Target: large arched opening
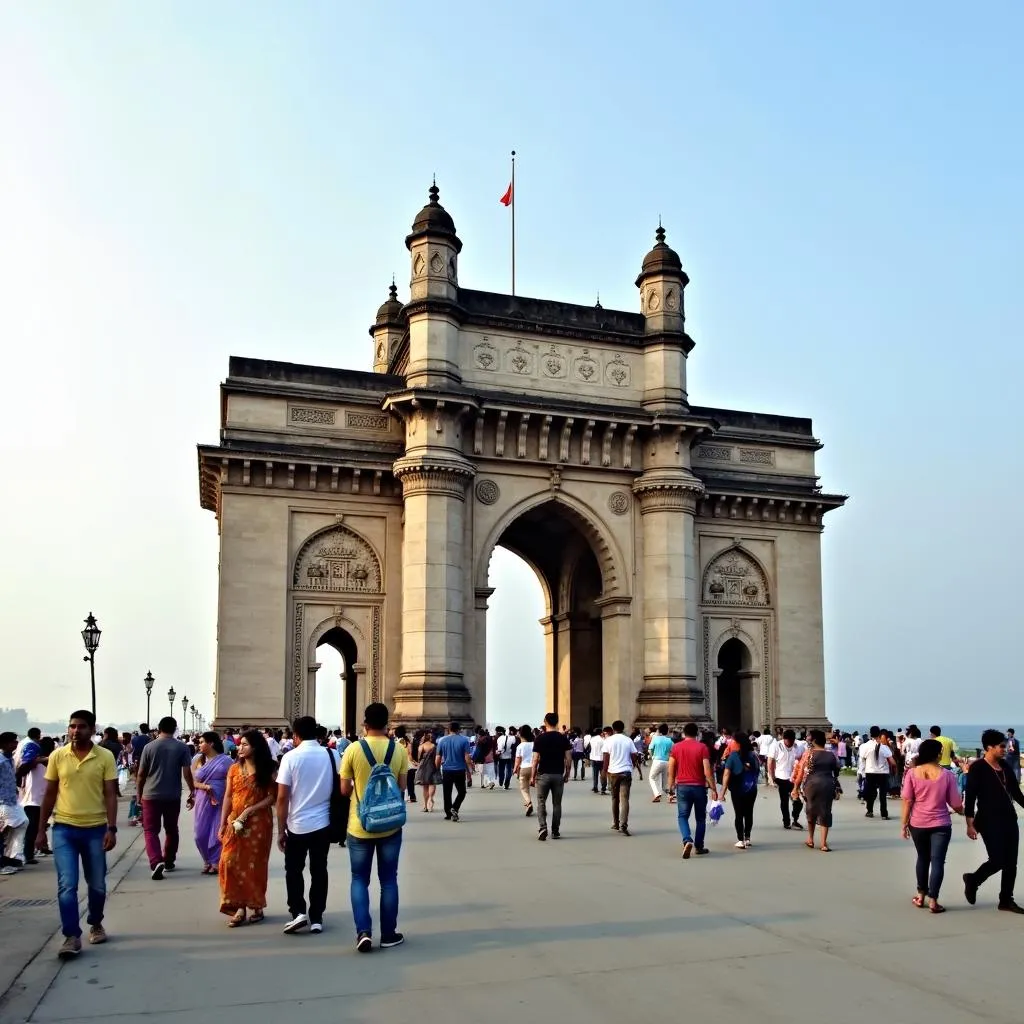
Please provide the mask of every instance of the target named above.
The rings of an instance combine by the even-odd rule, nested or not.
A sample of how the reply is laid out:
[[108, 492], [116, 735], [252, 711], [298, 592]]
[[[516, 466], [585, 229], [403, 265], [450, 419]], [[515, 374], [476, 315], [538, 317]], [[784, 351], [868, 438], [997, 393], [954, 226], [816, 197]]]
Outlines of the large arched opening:
[[752, 658], [747, 646], [738, 637], [731, 637], [720, 647], [717, 660], [716, 705], [718, 726], [734, 729], [749, 730], [754, 729], [754, 704]]
[[357, 729], [357, 677], [355, 669], [357, 661], [357, 646], [351, 633], [336, 625], [321, 636], [316, 649], [317, 664], [314, 701], [314, 714], [319, 723], [331, 729], [341, 727], [346, 734], [350, 734]]
[[[508, 607], [499, 596], [504, 580], [513, 578], [503, 570], [510, 560], [503, 556], [488, 579], [494, 590], [488, 605], [488, 720], [496, 721], [490, 710], [492, 699], [504, 708], [509, 685], [542, 698], [535, 714], [524, 719], [536, 722], [545, 711], [557, 710], [561, 724], [590, 728], [603, 724], [603, 676], [601, 598], [604, 592], [605, 574], [587, 525], [573, 508], [552, 499], [523, 512], [506, 526], [495, 543], [527, 565], [539, 582], [541, 600]], [[514, 657], [512, 664], [501, 664], [495, 687], [491, 688], [492, 649], [507, 649], [508, 638], [527, 637], [522, 657]], [[529, 639], [542, 600], [540, 651]]]

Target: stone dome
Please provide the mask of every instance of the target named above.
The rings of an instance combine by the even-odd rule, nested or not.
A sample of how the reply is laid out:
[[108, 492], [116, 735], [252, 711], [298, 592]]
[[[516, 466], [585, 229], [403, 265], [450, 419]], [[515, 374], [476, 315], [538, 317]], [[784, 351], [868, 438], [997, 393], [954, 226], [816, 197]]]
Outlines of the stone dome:
[[389, 290], [389, 298], [379, 308], [376, 317], [376, 324], [381, 325], [395, 323], [400, 320], [403, 305], [397, 296], [397, 288], [393, 280]]
[[413, 234], [429, 231], [435, 234], [444, 234], [455, 236], [456, 230], [454, 222], [451, 216], [439, 202], [439, 190], [435, 182], [429, 190], [430, 199], [417, 215], [413, 222], [411, 230]]
[[666, 234], [664, 228], [659, 224], [656, 234], [656, 243], [644, 258], [642, 265], [642, 274], [666, 271], [682, 272], [682, 266], [680, 257], [665, 241]]

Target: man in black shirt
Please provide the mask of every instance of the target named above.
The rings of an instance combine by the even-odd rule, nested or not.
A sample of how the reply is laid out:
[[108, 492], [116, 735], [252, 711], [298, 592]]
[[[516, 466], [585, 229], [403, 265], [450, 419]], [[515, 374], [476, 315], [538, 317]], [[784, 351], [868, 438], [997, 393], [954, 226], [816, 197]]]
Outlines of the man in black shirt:
[[1024, 795], [1006, 760], [1006, 737], [997, 730], [984, 730], [982, 744], [985, 750], [984, 757], [974, 762], [968, 771], [965, 798], [966, 831], [969, 839], [976, 840], [980, 832], [985, 845], [988, 859], [976, 872], [964, 874], [965, 896], [969, 904], [975, 904], [979, 886], [992, 875], [1002, 872], [998, 909], [1024, 915], [1024, 909], [1014, 901], [1014, 888], [1018, 862], [1019, 832], [1015, 803], [1024, 806]]
[[546, 799], [550, 792], [552, 800], [552, 839], [560, 839], [561, 806], [565, 782], [568, 780], [571, 768], [571, 744], [566, 735], [558, 730], [558, 716], [554, 711], [545, 715], [543, 731], [535, 736], [532, 760], [532, 785], [537, 787], [538, 821], [538, 840], [545, 841], [548, 835]]

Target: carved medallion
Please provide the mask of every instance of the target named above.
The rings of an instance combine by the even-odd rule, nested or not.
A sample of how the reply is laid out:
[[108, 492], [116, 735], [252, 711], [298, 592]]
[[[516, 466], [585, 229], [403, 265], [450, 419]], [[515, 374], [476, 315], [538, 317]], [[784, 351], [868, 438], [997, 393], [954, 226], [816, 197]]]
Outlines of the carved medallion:
[[630, 497], [626, 492], [619, 490], [611, 493], [608, 499], [608, 507], [611, 512], [616, 515], [623, 515], [628, 512], [630, 505]]
[[575, 360], [574, 366], [576, 378], [588, 383], [599, 381], [599, 367], [596, 361], [589, 354], [589, 349], [583, 349], [583, 354]]
[[477, 499], [481, 504], [488, 505], [492, 505], [496, 503], [500, 496], [500, 489], [495, 481], [488, 479], [481, 479], [476, 485], [475, 492]]
[[741, 548], [733, 547], [714, 558], [705, 570], [703, 580], [703, 599], [705, 603], [720, 605], [744, 605], [766, 607], [770, 604], [767, 578], [758, 563]]
[[315, 534], [304, 543], [296, 559], [292, 585], [295, 589], [334, 592], [356, 592], [377, 593], [381, 592], [381, 571], [379, 562], [368, 542], [346, 527], [338, 525]]
[[430, 268], [432, 274], [439, 275], [444, 271], [445, 267], [443, 256], [438, 252], [434, 252], [430, 258]]
[[648, 293], [648, 304], [647, 302], [648, 311], [653, 312], [657, 312], [660, 307], [660, 299], [656, 290], [652, 288]]
[[677, 307], [676, 295], [674, 289], [669, 289], [666, 294], [665, 306], [668, 311], [675, 311]]
[[414, 276], [421, 276], [424, 270], [425, 262], [422, 253], [417, 253], [413, 261], [413, 272]]
[[533, 364], [533, 357], [529, 351], [523, 347], [522, 343], [517, 341], [516, 345], [509, 349], [506, 358], [506, 366], [508, 370], [519, 375], [528, 375], [532, 372]]
[[493, 371], [497, 369], [498, 351], [495, 347], [485, 340], [474, 347], [474, 360], [477, 367], [484, 370]]
[[609, 363], [606, 368], [606, 378], [609, 383], [617, 387], [626, 387], [630, 382], [630, 367], [618, 352]]
[[566, 366], [566, 361], [563, 355], [560, 354], [556, 346], [551, 345], [548, 353], [543, 356], [541, 360], [542, 369], [545, 376], [552, 378], [560, 378], [565, 376]]

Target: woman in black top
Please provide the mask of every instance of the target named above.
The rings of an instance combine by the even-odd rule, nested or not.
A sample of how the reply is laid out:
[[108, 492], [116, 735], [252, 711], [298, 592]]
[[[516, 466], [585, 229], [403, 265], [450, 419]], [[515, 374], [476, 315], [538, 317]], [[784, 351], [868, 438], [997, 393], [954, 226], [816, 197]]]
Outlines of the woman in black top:
[[1014, 888], [1017, 870], [1019, 834], [1015, 803], [1024, 806], [1024, 796], [1017, 781], [1006, 762], [1006, 737], [997, 730], [986, 730], [981, 737], [985, 752], [984, 757], [974, 762], [968, 770], [965, 797], [965, 813], [968, 839], [976, 840], [980, 832], [985, 845], [988, 859], [973, 873], [964, 873], [965, 896], [969, 904], [975, 904], [979, 886], [988, 878], [1002, 871], [998, 910], [1024, 914], [1024, 909], [1014, 901]]

